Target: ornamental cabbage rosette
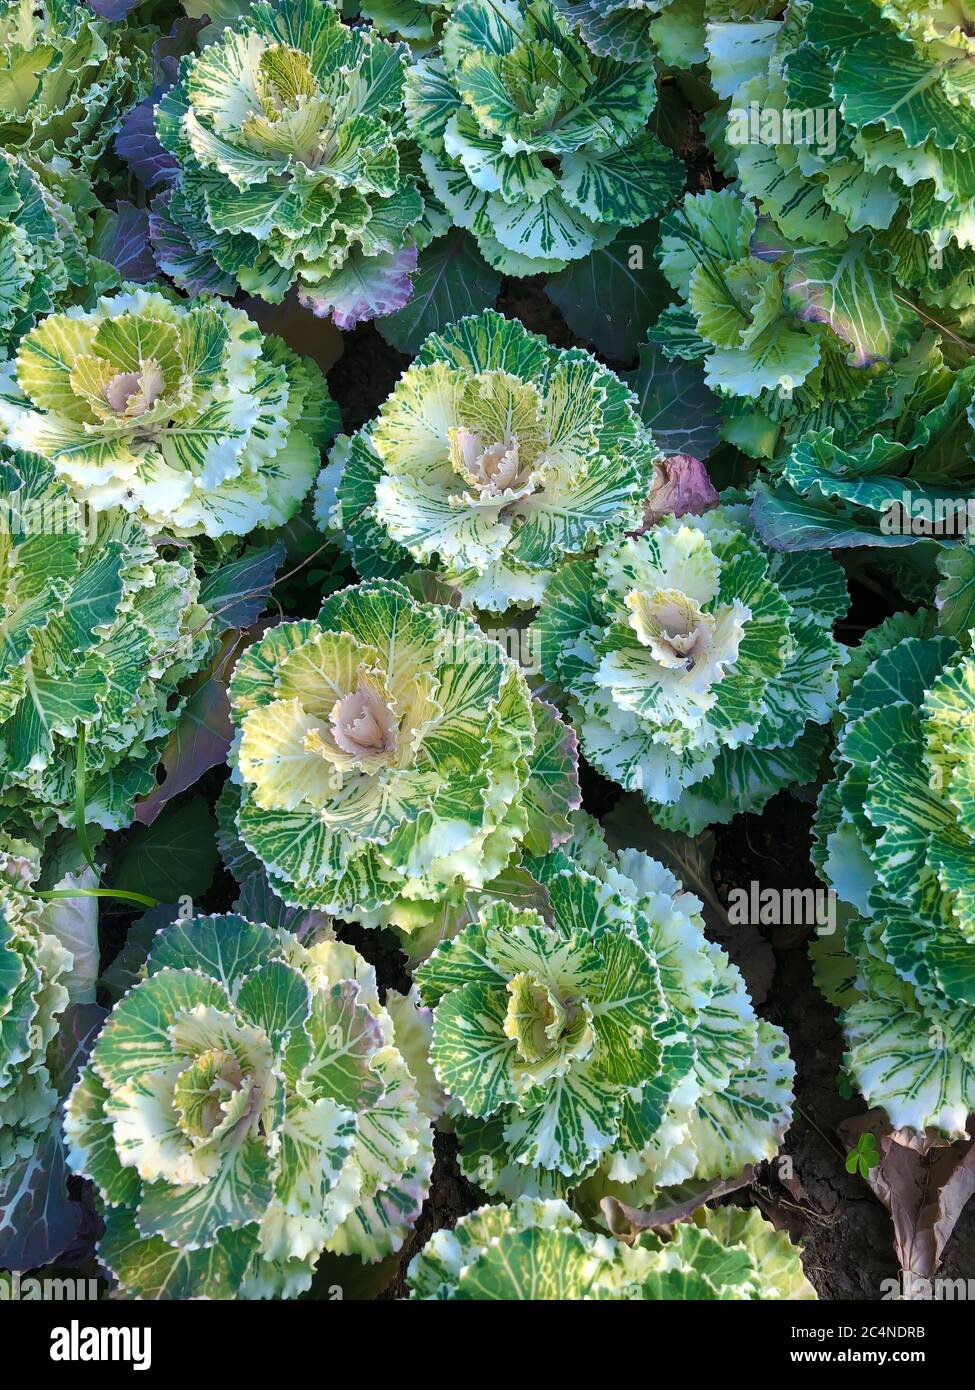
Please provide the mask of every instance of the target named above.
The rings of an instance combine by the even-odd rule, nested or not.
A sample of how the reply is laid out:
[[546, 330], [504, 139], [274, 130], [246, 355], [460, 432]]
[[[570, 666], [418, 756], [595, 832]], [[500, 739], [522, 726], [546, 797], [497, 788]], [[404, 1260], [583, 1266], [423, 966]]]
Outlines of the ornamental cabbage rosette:
[[[842, 724], [835, 753], [836, 779], [824, 787], [818, 807], [816, 862], [823, 877], [855, 914], [845, 929], [846, 960], [841, 959], [845, 990], [841, 1020], [848, 1047], [844, 1067], [869, 1104], [885, 1108], [893, 1128], [936, 1128], [952, 1138], [966, 1133], [975, 1102], [975, 803], [971, 792], [975, 783], [975, 658], [947, 636], [929, 635], [930, 626], [902, 613], [866, 637], [855, 680], [841, 705]], [[831, 963], [836, 951], [827, 940], [816, 949], [826, 979]]]
[[27, 1158], [51, 1125], [58, 1099], [47, 1061], [48, 1050], [58, 1032], [58, 1017], [69, 1003], [68, 982], [74, 959], [50, 924], [52, 904], [45, 904], [32, 895], [32, 886], [40, 873], [37, 852], [31, 846], [4, 838], [0, 847], [0, 1176], [19, 1160]]
[[769, 554], [755, 541], [746, 507], [726, 504], [701, 515], [666, 519], [646, 533], [604, 547], [594, 560], [566, 563], [551, 582], [537, 622], [542, 669], [564, 692], [587, 759], [625, 789], [642, 792], [658, 823], [692, 833], [743, 810], [759, 810], [777, 790], [815, 779], [829, 720], [837, 700], [837, 671], [847, 652], [832, 636], [833, 622], [847, 611], [848, 597], [842, 570], [829, 553]]
[[618, 377], [582, 350], [561, 350], [490, 310], [429, 336], [372, 423], [338, 445], [319, 482], [316, 514], [344, 536], [358, 573], [370, 578], [434, 563], [470, 606], [497, 611], [540, 602], [551, 574], [566, 557], [577, 556], [640, 525], [657, 451], [634, 409], [634, 397]]
[[[870, 382], [863, 368], [907, 349], [922, 327], [920, 319], [895, 301], [892, 281], [881, 296], [872, 277], [871, 249], [841, 258], [829, 287], [836, 293], [837, 313], [804, 313], [792, 294], [792, 279], [805, 265], [773, 230], [759, 224], [754, 204], [736, 187], [690, 195], [662, 220], [658, 257], [662, 271], [683, 302], [664, 310], [648, 337], [669, 356], [703, 364], [706, 384], [723, 398], [727, 414], [751, 411], [757, 398], [772, 411], [774, 401], [784, 398], [786, 409], [792, 409], [792, 394], [805, 385], [807, 399], [825, 393], [846, 397], [863, 391]], [[734, 398], [749, 398], [746, 405], [736, 405]]]
[[421, 1210], [432, 1169], [432, 1127], [419, 1107], [416, 1083], [397, 1044], [393, 1020], [379, 1000], [374, 970], [352, 947], [335, 940], [327, 928], [308, 941], [230, 914], [178, 922], [156, 934], [143, 979], [114, 1007], [68, 1100], [64, 1125], [71, 1169], [95, 1182], [106, 1226], [97, 1253], [124, 1293], [139, 1298], [290, 1297], [307, 1290], [322, 1250], [375, 1262], [398, 1249]]
[[562, 1201], [521, 1198], [510, 1206], [485, 1206], [461, 1218], [453, 1229], [436, 1231], [409, 1264], [408, 1277], [411, 1298], [429, 1300], [623, 1300], [812, 1299], [816, 1294], [804, 1277], [798, 1253], [784, 1233], [774, 1231], [755, 1209], [745, 1211], [732, 1207], [702, 1212], [699, 1224], [680, 1223], [668, 1242], [646, 1233], [630, 1245], [584, 1229], [578, 1216]]
[[151, 792], [163, 742], [180, 714], [179, 681], [201, 667], [212, 645], [209, 616], [197, 603], [198, 585], [191, 562], [161, 559], [144, 528], [121, 509], [87, 516], [41, 458], [27, 454], [0, 462], [0, 497], [5, 523], [0, 532], [0, 631], [0, 806], [7, 825], [15, 818], [23, 830], [74, 824], [78, 799], [83, 797], [85, 820], [115, 830], [132, 821], [135, 797]]
[[152, 531], [179, 536], [245, 535], [257, 527], [282, 525], [295, 514], [319, 467], [321, 447], [331, 439], [338, 416], [318, 367], [273, 336], [264, 336], [246, 313], [215, 300], [178, 301], [155, 290], [129, 289], [101, 298], [90, 313], [78, 308], [49, 316], [26, 335], [15, 358], [0, 370], [0, 417], [10, 445], [46, 458], [78, 499], [100, 510], [118, 506], [135, 515]]
[[769, 483], [755, 483], [753, 513], [766, 544], [791, 550], [872, 546], [902, 547], [939, 532], [950, 535], [953, 517], [965, 514], [968, 501], [975, 493], [975, 364], [953, 369], [928, 333], [899, 364], [891, 379], [878, 377], [854, 403], [837, 402], [834, 411], [803, 412], [782, 422], [779, 454], [769, 462]]
[[473, 231], [486, 261], [505, 274], [524, 275], [558, 270], [611, 241], [620, 230], [658, 216], [684, 185], [683, 167], [645, 127], [656, 102], [655, 69], [649, 58], [632, 66], [590, 54], [547, 0], [462, 0], [444, 26], [439, 56], [420, 59], [409, 71], [405, 93], [406, 117], [422, 151], [421, 164], [434, 194], [456, 225]]
[[524, 676], [514, 662], [462, 612], [415, 599], [397, 582], [367, 582], [327, 597], [316, 621], [281, 622], [243, 654], [229, 686], [232, 714], [239, 731], [235, 757], [242, 798], [236, 822], [241, 841], [267, 868], [273, 888], [286, 902], [316, 908], [371, 926], [391, 922], [409, 930], [428, 922], [435, 909], [496, 878], [522, 846], [541, 854], [571, 832], [566, 814], [579, 804], [574, 738], [551, 707], [531, 697]]
[[93, 214], [101, 208], [87, 179], [61, 160], [48, 164], [0, 153], [0, 354], [8, 356], [39, 317], [78, 301], [92, 306], [98, 294], [116, 286], [120, 278], [112, 266], [92, 256], [90, 246], [95, 232]]
[[711, 25], [707, 41], [713, 86], [729, 104], [725, 125], [711, 124], [743, 187], [786, 240], [801, 249], [788, 276], [787, 297], [805, 320], [843, 323], [862, 339], [859, 346], [884, 358], [878, 338], [895, 348], [918, 318], [911, 311], [911, 298], [972, 317], [975, 249], [975, 103], [970, 76], [975, 49], [969, 4], [959, 0], [934, 8], [904, 0], [804, 0], [787, 8], [783, 20]]
[[594, 1207], [605, 1192], [641, 1202], [658, 1189], [686, 1180], [729, 1176], [776, 1153], [791, 1116], [793, 1066], [782, 1030], [757, 1019], [739, 972], [704, 935], [699, 904], [661, 864], [634, 850], [612, 856], [594, 824], [583, 818], [567, 848], [524, 864], [548, 894], [544, 914], [485, 896], [476, 920], [438, 948], [415, 974], [422, 1001], [434, 1009], [430, 1058], [436, 1077], [454, 1105], [462, 1171], [491, 1195], [561, 1196], [585, 1183], [580, 1197]]
[[128, 22], [106, 23], [97, 19], [88, 5], [77, 0], [0, 0], [0, 49], [3, 53], [0, 92], [0, 147], [13, 152], [33, 152], [46, 161], [56, 154], [93, 176], [103, 171], [103, 161], [126, 110], [146, 95], [151, 87], [151, 47], [157, 32]]
[[231, 295], [237, 286], [275, 304], [296, 284], [300, 301], [321, 316], [331, 314], [340, 328], [400, 309], [408, 300], [417, 257], [416, 226], [424, 210], [413, 172], [402, 111], [402, 90], [407, 50], [359, 29], [349, 29], [323, 0], [275, 0], [257, 4], [198, 54], [184, 58], [176, 85], [163, 96], [156, 109], [157, 134], [180, 168], [175, 188], [155, 201], [152, 211], [153, 239], [160, 267], [193, 294], [204, 290]]

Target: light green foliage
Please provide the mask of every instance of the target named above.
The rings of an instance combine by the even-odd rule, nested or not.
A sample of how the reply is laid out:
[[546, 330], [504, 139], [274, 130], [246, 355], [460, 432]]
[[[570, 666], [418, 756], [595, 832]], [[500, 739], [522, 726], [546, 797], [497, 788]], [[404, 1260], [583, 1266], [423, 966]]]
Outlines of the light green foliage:
[[[131, 823], [135, 798], [152, 790], [162, 743], [179, 715], [178, 684], [202, 664], [212, 644], [210, 617], [196, 604], [198, 582], [187, 559], [161, 560], [143, 525], [119, 509], [94, 515], [77, 504], [44, 461], [30, 454], [0, 462], [0, 493], [5, 521], [0, 531], [0, 755], [3, 769], [1, 804], [5, 821], [43, 830], [74, 824], [79, 762], [84, 776], [83, 795], [86, 821], [116, 830]], [[79, 761], [79, 740], [85, 735], [84, 756]]]
[[246, 313], [214, 300], [183, 301], [154, 289], [129, 288], [102, 298], [90, 313], [78, 308], [46, 317], [25, 337], [15, 358], [0, 371], [0, 418], [10, 445], [47, 459], [78, 499], [100, 510], [121, 506], [153, 530], [173, 535], [243, 536], [257, 527], [281, 525], [294, 516], [318, 469], [321, 446], [331, 438], [338, 416], [318, 368], [273, 337], [264, 337]]
[[521, 1198], [510, 1206], [485, 1206], [462, 1218], [452, 1231], [437, 1231], [408, 1266], [411, 1298], [507, 1301], [622, 1300], [810, 1299], [816, 1296], [803, 1275], [799, 1255], [785, 1234], [774, 1231], [755, 1209], [724, 1208], [701, 1213], [700, 1224], [681, 1223], [667, 1242], [646, 1234], [631, 1245], [589, 1232], [563, 1201]]
[[[729, 215], [702, 234], [715, 250], [714, 275], [704, 267], [691, 272], [688, 305], [664, 315], [651, 335], [674, 355], [704, 357], [716, 390], [726, 392], [724, 435], [753, 458], [772, 457], [777, 480], [773, 496], [760, 494], [759, 523], [769, 542], [789, 549], [911, 543], [885, 537], [877, 515], [892, 496], [947, 502], [972, 486], [971, 380], [964, 367], [975, 310], [975, 223], [972, 219], [975, 117], [970, 77], [975, 44], [965, 3], [932, 8], [893, 0], [804, 0], [789, 6], [780, 19], [711, 24], [706, 35], [712, 86], [721, 101], [706, 122], [718, 163], [737, 184], [708, 198], [713, 209], [723, 200]], [[728, 352], [726, 328], [739, 329], [732, 297], [750, 314], [754, 303], [770, 321], [758, 340], [774, 348], [766, 363], [746, 363], [754, 355], [746, 328], [738, 341], [748, 352]], [[732, 256], [715, 247], [734, 207], [742, 234]]]
[[455, 225], [472, 230], [486, 260], [505, 274], [523, 275], [560, 269], [611, 241], [621, 227], [636, 226], [661, 213], [683, 185], [683, 167], [645, 127], [656, 102], [655, 70], [649, 58], [632, 65], [588, 52], [548, 0], [463, 0], [447, 19], [437, 55], [419, 59], [409, 70], [405, 93], [406, 119], [422, 151], [421, 163], [431, 189]]
[[454, 1106], [463, 1172], [491, 1195], [558, 1197], [584, 1183], [583, 1198], [593, 1205], [607, 1192], [638, 1202], [651, 1200], [656, 1190], [692, 1179], [730, 1176], [775, 1154], [790, 1120], [794, 1069], [783, 1033], [757, 1018], [738, 970], [704, 935], [699, 903], [665, 867], [636, 850], [610, 855], [595, 824], [584, 817], [567, 847], [525, 865], [547, 892], [547, 911], [528, 909], [485, 895], [476, 920], [437, 948], [415, 974], [422, 1000], [434, 1008], [430, 1060], [438, 1080]]
[[[708, 46], [714, 89], [731, 103], [726, 141], [744, 188], [787, 239], [823, 250], [806, 261], [813, 282], [828, 264], [827, 247], [847, 258], [855, 248], [866, 275], [872, 258], [886, 289], [891, 282], [949, 310], [971, 301], [975, 228], [972, 218], [975, 118], [969, 73], [975, 46], [965, 0], [936, 8], [901, 0], [810, 0], [789, 10], [783, 21], [715, 25], [709, 29]], [[734, 120], [755, 102], [766, 123], [743, 141]], [[833, 128], [815, 127], [802, 113], [832, 112]]]
[[238, 663], [229, 689], [233, 716], [240, 733], [235, 756], [241, 799], [236, 825], [241, 841], [265, 865], [274, 888], [287, 902], [322, 909], [370, 925], [391, 921], [411, 931], [429, 921], [435, 911], [498, 876], [523, 845], [540, 854], [570, 833], [566, 814], [578, 803], [574, 739], [551, 707], [532, 699], [522, 672], [467, 614], [433, 603], [417, 602], [399, 582], [366, 582], [326, 598], [317, 621], [282, 622], [247, 650]]
[[275, 304], [296, 284], [300, 300], [321, 316], [332, 314], [339, 327], [402, 308], [410, 296], [410, 273], [416, 266], [417, 224], [423, 212], [402, 115], [402, 88], [407, 51], [368, 32], [343, 26], [332, 6], [319, 0], [261, 0], [198, 54], [183, 59], [177, 84], [160, 100], [155, 117], [159, 139], [180, 165], [176, 189], [155, 206], [153, 239], [161, 267], [185, 288], [231, 294], [237, 286]]
[[849, 605], [842, 571], [831, 556], [768, 554], [754, 538], [746, 508], [726, 504], [696, 517], [666, 518], [646, 534], [604, 546], [594, 562], [567, 563], [551, 582], [537, 622], [542, 669], [567, 694], [568, 711], [589, 761], [627, 790], [642, 791], [660, 824], [693, 832], [742, 810], [757, 810], [783, 786], [813, 781], [825, 741], [825, 725], [837, 700], [837, 671], [846, 654], [830, 630]]
[[89, 245], [94, 233], [94, 216], [99, 207], [86, 176], [72, 171], [66, 161], [59, 159], [47, 165], [35, 160], [7, 154], [0, 156], [0, 351], [5, 357], [15, 350], [24, 334], [43, 316], [77, 301], [92, 306], [98, 294], [119, 283], [115, 268], [89, 255]]
[[456, 6], [457, 0], [361, 0], [356, 6], [360, 15], [369, 21], [375, 29], [384, 34], [394, 35], [408, 41], [413, 51], [427, 49], [440, 33], [445, 19]]
[[756, 486], [755, 520], [766, 543], [785, 549], [851, 548], [860, 545], [900, 547], [913, 544], [925, 534], [952, 534], [955, 515], [964, 516], [975, 487], [975, 364], [952, 368], [931, 333], [927, 333], [891, 371], [875, 379], [849, 410], [839, 401], [834, 409], [784, 419], [780, 454], [770, 462], [771, 483]]
[[842, 720], [834, 760], [837, 775], [821, 792], [817, 822], [816, 867], [853, 913], [843, 932], [848, 968], [837, 971], [835, 946], [814, 948], [826, 992], [843, 1004], [842, 1022], [848, 1049], [843, 1066], [869, 1105], [885, 1109], [894, 1128], [936, 1129], [951, 1137], [963, 1135], [975, 1103], [975, 903], [972, 892], [975, 845], [973, 712], [975, 708], [975, 660], [950, 637], [910, 631], [897, 619], [886, 626], [887, 643], [874, 642], [841, 707]]
[[432, 1166], [432, 1128], [420, 1107], [416, 1082], [399, 1049], [392, 1017], [379, 1001], [374, 970], [353, 948], [336, 940], [327, 926], [307, 940], [227, 914], [180, 921], [155, 935], [145, 978], [126, 994], [111, 1013], [68, 1100], [65, 1121], [70, 1167], [94, 1181], [103, 1204], [105, 1231], [98, 1245], [99, 1258], [127, 1295], [142, 1298], [292, 1297], [306, 1290], [322, 1250], [376, 1262], [399, 1248], [423, 1205]]
[[127, 21], [109, 23], [98, 20], [83, 0], [0, 0], [0, 147], [12, 152], [37, 154], [45, 162], [58, 155], [93, 176], [104, 173], [103, 163], [125, 110], [147, 95], [152, 84], [151, 47], [157, 32]]
[[[3, 835], [0, 841], [0, 1178], [20, 1161], [28, 1159], [52, 1125], [58, 1100], [57, 1085], [48, 1059], [58, 1033], [59, 1017], [71, 1002], [93, 999], [97, 957], [97, 911], [92, 903], [57, 901], [43, 902], [34, 895], [41, 862], [33, 846]], [[74, 881], [65, 879], [60, 886], [66, 890]]]
[[705, 33], [709, 22], [724, 23], [749, 17], [759, 19], [778, 7], [774, 0], [556, 0], [558, 10], [595, 53], [629, 62], [643, 61], [650, 50], [655, 50], [662, 62], [671, 68], [685, 69], [703, 63], [706, 58]]
[[365, 577], [388, 575], [434, 563], [471, 606], [495, 611], [539, 603], [553, 570], [566, 558], [579, 555], [640, 525], [656, 451], [633, 406], [633, 396], [615, 375], [582, 351], [551, 348], [543, 338], [489, 310], [430, 336], [373, 421], [351, 439], [341, 438], [318, 484], [317, 517], [345, 538], [358, 572]]

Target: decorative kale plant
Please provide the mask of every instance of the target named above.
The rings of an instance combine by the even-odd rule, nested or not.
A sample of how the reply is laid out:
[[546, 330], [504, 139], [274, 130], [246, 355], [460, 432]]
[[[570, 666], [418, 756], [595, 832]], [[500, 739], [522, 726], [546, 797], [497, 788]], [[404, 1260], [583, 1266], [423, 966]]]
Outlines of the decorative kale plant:
[[[925, 522], [933, 535], [958, 508], [963, 516], [969, 498], [975, 493], [975, 364], [953, 369], [929, 334], [925, 336], [888, 379], [878, 378], [857, 402], [858, 418], [829, 424], [812, 419], [787, 450], [769, 463], [770, 483], [756, 482], [753, 515], [765, 543], [789, 550], [913, 545], [924, 533]], [[905, 508], [914, 527], [902, 522]]]
[[414, 930], [472, 887], [482, 887], [501, 873], [522, 846], [541, 854], [570, 833], [567, 813], [579, 804], [574, 738], [550, 706], [532, 698], [520, 668], [461, 611], [416, 601], [401, 583], [374, 580], [327, 597], [316, 621], [282, 622], [243, 653], [229, 686], [233, 718], [239, 732], [235, 761], [242, 799], [236, 824], [243, 843], [265, 866], [275, 891], [286, 900], [371, 925], [389, 922]]
[[604, 546], [594, 561], [567, 562], [550, 583], [537, 623], [542, 670], [565, 691], [568, 711], [588, 760], [625, 789], [643, 792], [659, 823], [695, 833], [704, 826], [762, 806], [781, 787], [814, 780], [826, 740], [825, 728], [837, 698], [837, 671], [846, 653], [830, 632], [834, 621], [845, 613], [848, 601], [843, 572], [830, 555], [767, 554], [754, 538], [746, 507], [726, 504], [700, 515], [665, 519], [645, 533]]
[[[810, 254], [792, 256], [771, 230], [759, 223], [754, 203], [734, 187], [688, 196], [662, 220], [659, 253], [660, 267], [682, 302], [664, 311], [649, 335], [668, 355], [703, 364], [706, 384], [724, 397], [745, 398], [738, 410], [755, 427], [751, 414], [765, 402], [772, 412], [777, 398], [795, 413], [797, 388], [807, 387], [802, 401], [863, 391], [871, 378], [861, 369], [911, 347], [907, 323], [921, 329], [921, 320], [895, 302], [893, 281], [887, 271], [882, 295], [869, 273], [872, 251], [844, 259], [839, 253], [823, 252], [837, 263], [823, 268], [823, 295], [832, 296], [826, 306], [813, 301], [809, 313], [796, 297], [797, 284], [810, 291]], [[736, 425], [743, 443], [749, 443], [743, 424]]]
[[819, 800], [816, 861], [821, 874], [854, 913], [845, 928], [846, 957], [837, 962], [835, 946], [826, 937], [816, 948], [829, 994], [844, 1005], [841, 1020], [848, 1047], [844, 1067], [870, 1106], [882, 1106], [895, 1128], [936, 1129], [951, 1137], [965, 1134], [975, 1102], [975, 907], [972, 895], [975, 831], [972, 792], [975, 757], [971, 733], [975, 708], [975, 657], [947, 635], [931, 635], [930, 615], [898, 615], [867, 635], [841, 709], [842, 721], [835, 754], [836, 779], [826, 785]]
[[390, 576], [433, 562], [461, 592], [464, 602], [488, 611], [538, 603], [552, 574], [566, 557], [576, 557], [639, 526], [652, 479], [655, 448], [633, 408], [633, 396], [617, 377], [587, 353], [550, 347], [543, 338], [490, 310], [430, 336], [379, 412], [378, 418], [349, 439], [341, 438], [319, 483], [316, 513], [348, 544], [356, 570], [365, 577]]
[[505, 274], [522, 275], [558, 270], [611, 241], [618, 231], [659, 215], [684, 185], [684, 168], [646, 128], [656, 102], [656, 74], [650, 53], [635, 65], [593, 55], [574, 35], [549, 0], [463, 0], [447, 18], [437, 56], [423, 57], [410, 68], [405, 89], [406, 119], [422, 150], [421, 163], [431, 189], [456, 226], [471, 229], [487, 262]]
[[301, 302], [342, 327], [399, 309], [409, 300], [423, 203], [406, 137], [401, 101], [407, 49], [341, 23], [332, 7], [320, 0], [260, 0], [197, 55], [184, 58], [178, 80], [156, 106], [158, 138], [178, 163], [178, 183], [155, 200], [152, 212], [153, 239], [160, 267], [187, 291], [232, 294], [238, 286], [275, 304], [295, 285]]
[[[965, 369], [975, 301], [975, 229], [971, 216], [975, 121], [968, 77], [975, 45], [961, 11], [860, 0], [813, 0], [788, 7], [782, 20], [711, 24], [706, 38], [713, 86], [721, 102], [706, 121], [722, 170], [739, 181], [731, 189], [686, 200], [683, 213], [667, 218], [662, 246], [664, 271], [687, 303], [665, 312], [650, 336], [669, 353], [705, 362], [710, 385], [722, 395], [723, 433], [749, 456], [772, 459], [773, 491], [759, 484], [756, 517], [767, 542], [790, 549], [910, 543], [910, 537], [893, 539], [877, 524], [886, 501], [907, 495], [929, 504], [967, 497], [972, 485], [971, 371]], [[692, 271], [680, 245], [702, 263]]]
[[0, 531], [0, 610], [4, 638], [0, 654], [0, 758], [3, 768], [0, 806], [6, 827], [15, 822], [22, 832], [75, 824], [79, 804], [87, 821], [115, 830], [131, 823], [135, 798], [153, 790], [161, 743], [179, 716], [178, 682], [201, 666], [212, 645], [209, 614], [197, 604], [199, 582], [186, 559], [162, 560], [142, 524], [119, 509], [93, 515], [82, 508], [37, 455], [17, 455], [0, 462], [0, 494], [5, 522]]
[[75, 960], [50, 923], [52, 904], [43, 903], [31, 893], [39, 872], [39, 857], [33, 847], [4, 838], [0, 854], [0, 1177], [18, 1160], [29, 1157], [42, 1135], [49, 1129], [58, 1100], [48, 1064], [48, 1053], [58, 1031], [58, 1018], [69, 1002], [68, 980]]
[[99, 1258], [128, 1296], [143, 1298], [291, 1297], [308, 1289], [323, 1249], [373, 1262], [398, 1249], [423, 1205], [432, 1166], [432, 1128], [419, 1106], [416, 1083], [397, 1044], [392, 1016], [379, 1001], [374, 971], [352, 947], [337, 941], [327, 929], [308, 940], [230, 914], [178, 922], [156, 934], [145, 975], [113, 1009], [68, 1100], [65, 1122], [71, 1168], [93, 1180], [102, 1201], [105, 1230], [98, 1247]]
[[0, 146], [8, 151], [34, 154], [46, 161], [60, 156], [94, 177], [105, 173], [103, 162], [125, 111], [147, 94], [151, 85], [151, 47], [157, 32], [128, 22], [106, 23], [98, 19], [88, 5], [78, 0], [0, 0], [0, 46], [5, 56], [5, 72], [0, 97]]
[[[801, 249], [792, 291], [802, 316], [813, 321], [863, 316], [865, 351], [883, 313], [894, 347], [911, 319], [910, 299], [971, 315], [971, 277], [975, 267], [970, 166], [975, 146], [970, 70], [975, 44], [962, 4], [937, 9], [893, 0], [808, 0], [788, 6], [784, 20], [713, 25], [707, 39], [715, 91], [732, 104], [722, 148], [731, 154], [743, 189], [789, 243]], [[745, 130], [734, 127], [755, 103], [761, 119]], [[891, 287], [900, 287], [901, 300], [895, 304]]]
[[26, 335], [14, 360], [0, 370], [0, 418], [10, 445], [47, 459], [76, 497], [99, 510], [119, 506], [138, 517], [151, 531], [181, 536], [245, 535], [257, 527], [283, 524], [296, 512], [317, 471], [321, 446], [331, 438], [338, 417], [320, 372], [310, 359], [297, 357], [279, 338], [263, 336], [245, 312], [209, 298], [186, 302], [154, 289], [131, 288], [101, 298], [92, 312], [75, 309], [48, 316]]
[[608, 1190], [642, 1203], [660, 1187], [733, 1174], [776, 1153], [791, 1116], [793, 1066], [782, 1031], [757, 1019], [740, 974], [718, 947], [705, 940], [699, 904], [662, 865], [636, 850], [611, 855], [594, 823], [583, 821], [568, 848], [525, 863], [547, 894], [546, 914], [485, 896], [476, 920], [439, 946], [415, 974], [422, 1001], [434, 1009], [430, 1064], [456, 1111], [462, 1170], [490, 1194], [560, 1196], [586, 1181], [585, 1195], [592, 1203]]
[[85, 175], [73, 172], [63, 159], [50, 164], [9, 154], [0, 154], [0, 353], [8, 357], [38, 318], [79, 301], [92, 308], [99, 293], [117, 285], [119, 277], [113, 267], [94, 255], [95, 215], [101, 208]]
[[452, 1231], [437, 1231], [408, 1266], [412, 1299], [537, 1300], [812, 1299], [816, 1295], [804, 1278], [798, 1254], [784, 1233], [774, 1231], [755, 1209], [745, 1212], [733, 1207], [705, 1211], [702, 1225], [680, 1223], [666, 1242], [646, 1233], [631, 1245], [589, 1232], [563, 1201], [521, 1198], [510, 1206], [486, 1206], [461, 1218]]

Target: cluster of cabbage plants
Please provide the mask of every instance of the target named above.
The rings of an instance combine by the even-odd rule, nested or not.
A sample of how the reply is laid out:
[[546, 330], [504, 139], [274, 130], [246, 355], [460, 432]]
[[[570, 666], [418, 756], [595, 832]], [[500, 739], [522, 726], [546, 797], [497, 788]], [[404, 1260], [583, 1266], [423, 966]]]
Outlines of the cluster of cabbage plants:
[[722, 914], [721, 894], [745, 877], [750, 829], [808, 820], [812, 867], [839, 903], [838, 932], [813, 941], [814, 983], [839, 1010], [846, 1085], [904, 1149], [961, 1151], [975, 1107], [975, 503], [975, 43], [968, 0], [515, 0], [0, 0], [0, 1270], [96, 1263], [107, 1295], [127, 1299], [319, 1299], [397, 1291], [415, 1300], [796, 1300], [815, 1296], [790, 1237], [766, 1222], [797, 1105], [797, 1067], [768, 941]]

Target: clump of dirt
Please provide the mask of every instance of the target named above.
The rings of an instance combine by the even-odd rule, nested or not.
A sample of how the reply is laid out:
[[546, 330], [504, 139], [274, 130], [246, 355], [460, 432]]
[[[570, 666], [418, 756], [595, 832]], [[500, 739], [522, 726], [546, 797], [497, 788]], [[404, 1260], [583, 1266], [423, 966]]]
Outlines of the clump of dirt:
[[371, 321], [361, 323], [354, 329], [343, 334], [343, 352], [328, 374], [329, 391], [340, 408], [344, 433], [351, 433], [373, 418], [379, 407], [391, 393], [400, 375], [410, 363], [411, 358], [400, 353], [383, 339]]

